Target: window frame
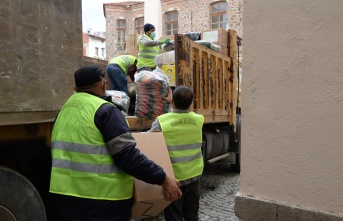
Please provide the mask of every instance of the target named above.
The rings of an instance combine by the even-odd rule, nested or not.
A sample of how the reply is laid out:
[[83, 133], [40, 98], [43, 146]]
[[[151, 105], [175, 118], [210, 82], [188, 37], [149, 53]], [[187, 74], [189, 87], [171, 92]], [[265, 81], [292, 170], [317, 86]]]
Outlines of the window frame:
[[125, 48], [125, 42], [126, 26], [126, 19], [117, 19], [117, 30], [116, 28], [117, 36], [117, 43], [116, 50], [124, 50]]
[[99, 48], [97, 47], [95, 47], [95, 56], [99, 56]]
[[[135, 18], [134, 21], [135, 29], [135, 33], [139, 35], [143, 35], [144, 33], [144, 17], [137, 17], [139, 18]], [[141, 21], [140, 26], [137, 26], [137, 22], [140, 21]]]
[[[227, 22], [228, 16], [227, 17], [228, 8], [227, 10], [228, 4], [226, 1], [217, 1], [219, 2], [215, 2], [210, 5], [210, 28], [213, 29], [221, 28], [226, 29]], [[220, 11], [221, 7], [222, 4], [226, 4], [226, 10], [224, 11]], [[214, 27], [213, 18], [216, 17], [217, 19], [217, 27]], [[213, 6], [214, 6], [217, 5], [217, 12], [213, 12]], [[225, 16], [226, 17], [225, 20], [221, 21], [221, 16]], [[223, 26], [225, 27], [222, 27]]]
[[[165, 26], [164, 33], [166, 35], [172, 35], [177, 34], [179, 29], [178, 24], [179, 13], [178, 10], [173, 10], [164, 13], [164, 28]], [[169, 21], [167, 21], [168, 15], [171, 14], [171, 20]], [[174, 20], [174, 16], [175, 12], [177, 16], [177, 20]], [[171, 27], [170, 30], [167, 28], [170, 23]], [[178, 28], [174, 28], [176, 23], [177, 27]], [[168, 33], [169, 32], [171, 33]]]

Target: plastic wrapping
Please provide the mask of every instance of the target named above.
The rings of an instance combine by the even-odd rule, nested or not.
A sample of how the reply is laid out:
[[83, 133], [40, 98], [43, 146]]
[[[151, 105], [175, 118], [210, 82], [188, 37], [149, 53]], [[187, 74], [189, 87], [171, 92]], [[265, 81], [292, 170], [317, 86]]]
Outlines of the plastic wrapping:
[[215, 51], [220, 52], [221, 48], [222, 47], [216, 44], [211, 43], [210, 48], [211, 49]]
[[135, 75], [136, 93], [135, 116], [150, 119], [154, 119], [158, 116], [165, 113], [169, 112], [170, 108], [170, 104], [161, 98], [168, 96], [169, 86], [169, 79], [160, 68], [157, 68], [151, 72], [149, 71], [141, 71]]
[[125, 92], [113, 90], [106, 90], [106, 93], [107, 95], [112, 97], [112, 102], [119, 107], [125, 112], [127, 113], [129, 108], [130, 103], [130, 99], [128, 95]]
[[199, 32], [185, 32], [187, 33], [183, 33], [181, 34], [188, 37], [192, 40], [195, 41], [200, 40], [201, 33]]
[[174, 64], [175, 62], [175, 51], [169, 51], [164, 53], [157, 55], [159, 56], [156, 56], [154, 60], [155, 64], [155, 65], [160, 66], [164, 65], [165, 64]]
[[162, 44], [161, 47], [165, 52], [172, 51], [175, 49], [175, 42], [174, 41], [170, 41], [170, 43], [166, 44]]
[[198, 41], [194, 41], [197, 43], [202, 45], [215, 51], [219, 52], [221, 48], [220, 46], [212, 43], [208, 41], [200, 40]]
[[195, 41], [195, 42], [204, 46], [208, 48], [212, 47], [211, 46], [211, 42], [202, 40], [198, 40], [200, 41]]

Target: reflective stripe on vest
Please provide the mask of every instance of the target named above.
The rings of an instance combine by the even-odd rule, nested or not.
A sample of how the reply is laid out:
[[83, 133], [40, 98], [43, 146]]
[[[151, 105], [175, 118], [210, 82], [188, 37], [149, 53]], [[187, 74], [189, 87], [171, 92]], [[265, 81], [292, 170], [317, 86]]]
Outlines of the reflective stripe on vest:
[[[154, 60], [155, 58], [158, 54], [159, 50], [159, 46], [154, 46], [150, 47], [139, 44], [138, 58], [138, 62], [137, 67], [149, 67], [153, 68], [156, 66]], [[149, 36], [145, 35], [149, 40], [152, 40]]]
[[204, 117], [193, 112], [187, 113], [170, 113], [159, 116], [158, 119], [167, 144], [169, 154], [176, 179], [183, 181], [201, 175], [203, 170], [204, 165], [203, 160], [201, 149], [202, 141], [202, 130], [204, 119]]
[[60, 194], [92, 199], [111, 200], [120, 200], [132, 198], [133, 184], [133, 178], [117, 167], [116, 167], [103, 139], [102, 135], [94, 123], [94, 117], [96, 112], [101, 105], [108, 102], [95, 96], [85, 93], [76, 93], [70, 97], [66, 103], [62, 108], [56, 120], [52, 134], [52, 169], [50, 187], [50, 192]]

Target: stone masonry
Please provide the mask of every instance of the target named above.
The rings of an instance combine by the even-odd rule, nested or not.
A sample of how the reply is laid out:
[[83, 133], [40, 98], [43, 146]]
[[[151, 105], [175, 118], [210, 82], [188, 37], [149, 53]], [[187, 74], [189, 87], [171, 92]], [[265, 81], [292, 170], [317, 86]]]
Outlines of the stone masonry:
[[[178, 19], [179, 33], [190, 32], [199, 32], [210, 29], [210, 5], [216, 2], [224, 2], [226, 1], [208, 0], [162, 0], [162, 12], [163, 16], [167, 12], [176, 10], [178, 13]], [[116, 49], [117, 42], [117, 20], [122, 19], [126, 20], [126, 34], [134, 34], [134, 23], [135, 19], [144, 16], [144, 3], [139, 1], [133, 2], [109, 3], [105, 5], [106, 29], [106, 48], [107, 60], [124, 52]], [[243, 33], [242, 25], [243, 15], [242, 0], [227, 0], [228, 5], [227, 12], [227, 22], [226, 29], [233, 29], [237, 31], [238, 36], [242, 37]]]

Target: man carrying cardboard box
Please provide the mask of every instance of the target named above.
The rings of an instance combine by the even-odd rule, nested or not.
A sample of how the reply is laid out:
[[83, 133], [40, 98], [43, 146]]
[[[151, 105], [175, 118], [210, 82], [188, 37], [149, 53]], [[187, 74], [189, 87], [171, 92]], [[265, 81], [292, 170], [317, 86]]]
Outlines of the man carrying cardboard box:
[[133, 177], [148, 183], [162, 186], [166, 200], [172, 201], [180, 198], [182, 194], [178, 186], [178, 182], [167, 175], [161, 167], [150, 160], [136, 148], [136, 142], [132, 135], [125, 119], [119, 109], [114, 106], [106, 96], [106, 83], [105, 72], [97, 66], [84, 66], [74, 73], [76, 93], [71, 96], [63, 106], [56, 119], [52, 133], [51, 141], [52, 153], [52, 165], [50, 187], [50, 191], [53, 195], [55, 202], [55, 208], [58, 213], [58, 220], [69, 221], [73, 220], [104, 221], [129, 221], [131, 217], [131, 210], [133, 202]]
[[172, 94], [172, 99], [170, 93], [166, 100], [173, 104], [173, 111], [169, 113], [160, 116], [153, 122], [152, 127], [148, 132], [158, 131], [162, 131], [165, 139], [175, 176], [180, 183], [180, 188], [183, 194], [182, 198], [173, 202], [164, 210], [164, 214], [166, 221], [178, 221], [182, 220], [189, 221], [198, 221], [199, 219], [198, 213], [199, 209], [200, 191], [200, 177], [203, 171], [204, 165], [201, 149], [202, 141], [202, 129], [204, 120], [204, 116], [189, 111], [194, 95], [191, 89], [185, 86], [178, 86]]

